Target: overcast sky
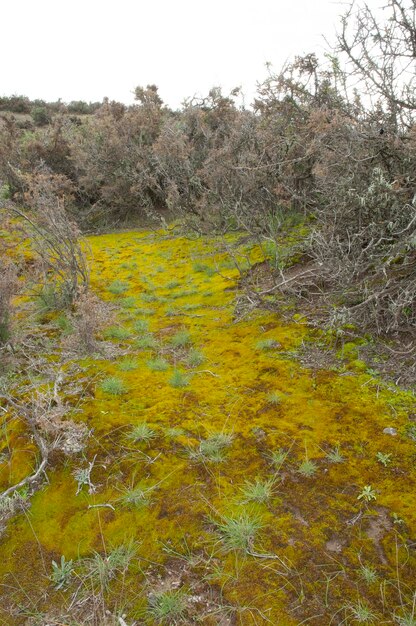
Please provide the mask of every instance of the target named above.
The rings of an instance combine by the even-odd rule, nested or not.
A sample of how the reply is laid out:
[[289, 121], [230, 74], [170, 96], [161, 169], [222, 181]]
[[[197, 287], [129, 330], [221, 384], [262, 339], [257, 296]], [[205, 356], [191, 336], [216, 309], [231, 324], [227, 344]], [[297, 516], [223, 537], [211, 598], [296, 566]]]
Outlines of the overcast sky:
[[[23, 94], [31, 98], [100, 101], [105, 96], [127, 103], [133, 102], [132, 91], [136, 85], [157, 84], [163, 101], [176, 108], [184, 97], [207, 93], [211, 86], [221, 85], [225, 91], [241, 85], [250, 104], [255, 90], [256, 81], [266, 77], [265, 63], [270, 62], [277, 69], [294, 55], [315, 51], [322, 54], [326, 48], [322, 35], [333, 40], [339, 16], [345, 9], [346, 3], [327, 0], [67, 0], [12, 0], [2, 3], [0, 14], [2, 26], [0, 40], [0, 95]], [[369, 0], [369, 6], [378, 6], [378, 0]]]

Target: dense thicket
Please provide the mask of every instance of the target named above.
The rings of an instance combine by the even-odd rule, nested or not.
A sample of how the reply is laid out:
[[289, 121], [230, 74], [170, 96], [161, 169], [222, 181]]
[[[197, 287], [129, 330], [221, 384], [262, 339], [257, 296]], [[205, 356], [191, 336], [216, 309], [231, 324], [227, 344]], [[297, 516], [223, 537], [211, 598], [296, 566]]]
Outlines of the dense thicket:
[[[376, 18], [368, 8], [350, 10], [342, 19], [337, 49], [321, 65], [314, 54], [298, 58], [260, 84], [252, 108], [237, 107], [238, 89], [226, 96], [214, 87], [205, 98], [187, 100], [178, 112], [164, 105], [154, 85], [136, 88], [134, 107], [111, 101], [80, 111], [76, 103], [53, 110], [37, 102], [38, 119], [24, 128], [15, 118], [3, 115], [0, 133], [0, 177], [8, 194], [18, 200], [26, 192], [24, 174], [49, 171], [65, 180], [72, 190], [73, 203], [65, 203], [84, 227], [108, 225], [168, 211], [186, 218], [189, 225], [201, 231], [244, 229], [254, 236], [276, 241], [283, 223], [300, 216], [309, 223], [310, 233], [304, 247], [305, 259], [311, 261], [307, 289], [331, 293], [332, 316], [347, 321], [352, 318], [381, 332], [413, 329], [416, 321], [416, 140], [414, 84], [416, 51], [415, 0], [389, 0], [384, 13]], [[7, 103], [12, 110], [27, 104], [25, 97], [0, 100], [0, 110]], [[300, 279], [291, 283], [304, 292], [305, 286]], [[92, 113], [82, 119], [67, 113]], [[42, 106], [50, 118], [42, 116]]]

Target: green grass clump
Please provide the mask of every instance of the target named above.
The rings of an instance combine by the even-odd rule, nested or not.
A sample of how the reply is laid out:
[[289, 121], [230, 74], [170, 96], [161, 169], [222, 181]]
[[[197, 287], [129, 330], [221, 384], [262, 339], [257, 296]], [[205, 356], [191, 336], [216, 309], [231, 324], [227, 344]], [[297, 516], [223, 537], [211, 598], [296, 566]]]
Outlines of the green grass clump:
[[139, 423], [133, 427], [127, 435], [128, 439], [134, 442], [146, 442], [146, 443], [150, 441], [156, 437], [156, 432], [152, 429], [145, 423]]
[[149, 604], [147, 610], [148, 615], [159, 624], [175, 625], [184, 620], [186, 614], [187, 604], [187, 596], [182, 590], [178, 589], [179, 590], [169, 590], [149, 595]]
[[127, 309], [131, 309], [135, 307], [136, 302], [136, 298], [132, 296], [127, 296], [129, 297], [122, 298], [119, 302], [120, 306], [123, 308]]
[[115, 395], [121, 395], [126, 393], [127, 389], [124, 382], [120, 379], [116, 377], [108, 377], [101, 382], [100, 387], [103, 392], [108, 394]]
[[306, 459], [299, 465], [298, 469], [298, 473], [305, 477], [310, 477], [314, 475], [317, 471], [318, 467], [316, 463], [314, 461], [307, 459]]
[[261, 340], [256, 343], [256, 348], [259, 350], [267, 351], [275, 349], [279, 347], [279, 343], [275, 340], [270, 338], [269, 339], [265, 339]]
[[155, 310], [150, 308], [136, 308], [135, 311], [137, 315], [150, 316], [151, 316], [155, 314]]
[[104, 334], [107, 339], [111, 339], [124, 340], [130, 338], [131, 335], [129, 330], [125, 328], [117, 326], [114, 326], [107, 328], [104, 333]]
[[148, 349], [153, 350], [157, 349], [159, 344], [158, 343], [156, 339], [151, 333], [144, 335], [136, 340], [135, 341], [135, 346], [140, 349]]
[[129, 284], [120, 280], [116, 280], [108, 286], [108, 291], [111, 293], [115, 295], [119, 295], [123, 293], [129, 289]]
[[253, 482], [247, 481], [245, 485], [241, 490], [243, 494], [244, 498], [244, 502], [251, 502], [264, 503], [270, 500], [273, 494], [274, 485], [276, 484], [274, 479], [263, 480], [257, 479]]
[[340, 451], [340, 447], [336, 446], [327, 453], [326, 456], [331, 463], [341, 463], [345, 460]]
[[159, 297], [154, 294], [148, 293], [144, 293], [140, 296], [142, 300], [143, 301], [148, 303], [160, 301], [159, 300]]
[[185, 386], [189, 385], [189, 377], [185, 374], [179, 370], [174, 370], [169, 382], [172, 387], [179, 388], [185, 387]]
[[180, 282], [173, 280], [166, 284], [166, 288], [169, 289], [174, 289], [179, 286], [180, 286]]
[[182, 348], [187, 346], [191, 344], [192, 342], [191, 336], [189, 332], [186, 330], [180, 330], [174, 335], [172, 337], [170, 341], [172, 347], [177, 348]]
[[161, 357], [156, 357], [158, 358], [148, 360], [147, 362], [147, 366], [150, 370], [155, 371], [165, 371], [169, 368], [169, 364], [166, 360]]
[[268, 394], [267, 399], [269, 403], [275, 406], [279, 405], [282, 401], [282, 397], [279, 393], [275, 392], [272, 392]]
[[271, 453], [269, 457], [273, 465], [276, 467], [277, 471], [279, 471], [283, 465], [289, 453], [289, 452], [281, 448], [279, 450], [271, 452]]
[[141, 484], [140, 484], [135, 487], [123, 490], [122, 494], [118, 500], [124, 506], [130, 508], [141, 508], [150, 505], [150, 495], [154, 488], [155, 487], [147, 487]]
[[136, 320], [133, 326], [135, 331], [139, 333], [144, 333], [148, 332], [149, 327], [149, 323], [148, 320]]
[[201, 441], [197, 449], [192, 448], [188, 451], [190, 458], [197, 461], [218, 463], [224, 461], [226, 449], [231, 445], [234, 437], [230, 434], [224, 433], [214, 433], [206, 439]]
[[220, 522], [214, 522], [221, 539], [223, 546], [226, 551], [242, 551], [247, 553], [253, 550], [253, 543], [257, 533], [263, 526], [259, 518], [250, 514], [245, 513], [238, 516], [224, 516]]
[[55, 322], [58, 327], [64, 335], [67, 335], [73, 332], [73, 326], [70, 320], [64, 313], [62, 313], [56, 318]]
[[119, 365], [119, 369], [122, 371], [132, 371], [138, 368], [139, 365], [137, 359], [131, 358], [127, 358], [120, 361]]
[[189, 353], [187, 358], [186, 361], [189, 367], [196, 367], [200, 365], [204, 362], [205, 358], [203, 354], [198, 350], [196, 349], [192, 349]]
[[179, 427], [170, 427], [165, 430], [165, 437], [171, 439], [173, 439], [177, 437], [183, 436], [185, 433], [184, 429], [183, 429]]

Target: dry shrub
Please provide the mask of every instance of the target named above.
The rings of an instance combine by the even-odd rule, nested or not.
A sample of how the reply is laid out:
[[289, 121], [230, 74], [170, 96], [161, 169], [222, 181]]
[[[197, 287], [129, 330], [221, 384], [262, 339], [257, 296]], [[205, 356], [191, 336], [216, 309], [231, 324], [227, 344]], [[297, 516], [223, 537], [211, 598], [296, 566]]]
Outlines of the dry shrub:
[[17, 270], [15, 265], [6, 259], [1, 259], [0, 276], [0, 345], [5, 344], [10, 340], [12, 329], [11, 331], [12, 317], [12, 298], [16, 293], [18, 285], [17, 276]]
[[89, 354], [100, 351], [100, 346], [97, 335], [103, 327], [111, 321], [112, 315], [111, 308], [90, 291], [82, 290], [77, 299], [74, 312], [71, 316], [71, 322], [75, 332], [65, 339], [65, 349], [84, 354]]

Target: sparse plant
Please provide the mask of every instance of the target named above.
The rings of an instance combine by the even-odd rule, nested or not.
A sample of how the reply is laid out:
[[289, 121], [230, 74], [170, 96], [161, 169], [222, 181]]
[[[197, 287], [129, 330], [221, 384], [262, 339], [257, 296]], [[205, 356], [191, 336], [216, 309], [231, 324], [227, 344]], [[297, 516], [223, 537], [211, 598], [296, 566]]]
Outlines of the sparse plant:
[[73, 472], [74, 479], [77, 483], [77, 488], [76, 495], [78, 495], [82, 490], [84, 486], [88, 486], [88, 491], [90, 494], [95, 492], [96, 488], [91, 479], [91, 473], [94, 466], [95, 460], [95, 456], [94, 459], [89, 463], [87, 467], [80, 468], [76, 468]]
[[189, 367], [197, 367], [203, 363], [205, 359], [204, 355], [198, 350], [196, 349], [192, 349], [189, 353], [186, 361]]
[[183, 429], [179, 427], [170, 427], [165, 430], [165, 436], [168, 438], [173, 439], [177, 437], [183, 436], [185, 433], [184, 429]]
[[236, 516], [223, 516], [221, 521], [214, 522], [217, 530], [219, 534], [225, 550], [230, 551], [236, 550], [248, 553], [253, 550], [253, 543], [257, 533], [263, 526], [261, 520], [257, 517], [246, 513]]
[[120, 379], [116, 377], [112, 376], [105, 379], [100, 383], [100, 388], [104, 393], [117, 396], [127, 393], [127, 388], [124, 382]]
[[181, 330], [176, 333], [172, 337], [170, 341], [172, 347], [177, 348], [183, 348], [191, 344], [192, 341], [190, 333], [186, 330]]
[[158, 358], [148, 360], [147, 363], [148, 368], [153, 371], [165, 371], [169, 368], [169, 364], [165, 359], [161, 357], [156, 357]]
[[281, 471], [280, 470], [289, 454], [289, 451], [288, 451], [281, 448], [279, 450], [271, 452], [269, 456], [270, 460], [276, 468], [277, 471]]
[[352, 603], [348, 604], [346, 608], [348, 613], [355, 622], [362, 623], [371, 623], [376, 619], [376, 615], [371, 609], [368, 605], [361, 600], [356, 603]]
[[282, 395], [277, 392], [272, 392], [267, 395], [267, 401], [271, 404], [275, 406], [281, 404], [282, 400]]
[[110, 581], [115, 578], [118, 574], [123, 574], [128, 570], [131, 560], [134, 558], [137, 551], [137, 545], [132, 541], [119, 545], [104, 556], [96, 552], [93, 557], [86, 562], [86, 569], [87, 577], [93, 582], [97, 582], [103, 591], [108, 590]]
[[62, 555], [59, 563], [53, 560], [52, 561], [52, 573], [50, 577], [51, 580], [54, 584], [56, 590], [64, 588], [69, 584], [73, 571], [73, 560], [66, 561], [65, 557], [66, 556]]
[[378, 575], [375, 569], [370, 566], [361, 565], [359, 574], [361, 579], [365, 581], [366, 583], [371, 584], [377, 582], [378, 578]]
[[298, 469], [298, 473], [306, 477], [311, 477], [317, 473], [318, 467], [316, 463], [312, 460], [305, 458], [299, 466]]
[[214, 433], [206, 439], [201, 441], [198, 447], [189, 449], [188, 451], [190, 458], [197, 461], [218, 463], [224, 461], [226, 449], [232, 444], [233, 436], [227, 433]]
[[133, 326], [134, 326], [135, 331], [139, 333], [147, 333], [149, 329], [149, 322], [146, 320], [142, 320], [140, 319], [135, 322]]
[[326, 455], [326, 456], [331, 463], [341, 463], [345, 460], [340, 451], [340, 447], [338, 446], [337, 446], [328, 451]]
[[104, 333], [105, 337], [109, 339], [124, 340], [129, 339], [131, 335], [130, 331], [128, 329], [118, 326], [112, 326], [108, 328], [107, 328]]
[[129, 284], [123, 281], [117, 279], [117, 280], [113, 281], [108, 287], [108, 291], [113, 294], [115, 295], [119, 295], [126, 292], [129, 288]]
[[138, 368], [139, 366], [137, 359], [131, 358], [127, 358], [120, 361], [119, 365], [119, 369], [122, 371], [132, 371]]
[[379, 451], [376, 455], [377, 461], [383, 465], [384, 467], [388, 467], [391, 463], [392, 462], [391, 457], [392, 457], [392, 453], [383, 453]]
[[150, 496], [155, 487], [150, 487], [140, 484], [139, 485], [123, 490], [121, 495], [118, 500], [124, 506], [134, 508], [139, 508], [147, 506], [150, 504]]
[[357, 497], [358, 500], [362, 500], [368, 503], [369, 502], [376, 500], [377, 496], [376, 492], [372, 487], [371, 485], [366, 485], [362, 490]]
[[184, 373], [179, 370], [175, 369], [172, 374], [171, 378], [169, 380], [170, 385], [173, 387], [177, 388], [181, 388], [189, 385], [189, 377]]
[[128, 439], [134, 442], [144, 442], [148, 443], [149, 442], [156, 437], [156, 432], [145, 423], [139, 423], [132, 428], [127, 435]]
[[149, 594], [149, 601], [147, 612], [158, 624], [169, 624], [174, 625], [184, 621], [186, 614], [188, 601], [186, 593], [180, 589], [170, 590]]
[[144, 349], [155, 350], [159, 347], [159, 345], [156, 339], [151, 333], [148, 333], [135, 340], [135, 346], [140, 349]]
[[269, 501], [273, 495], [274, 488], [275, 484], [274, 478], [266, 480], [257, 479], [253, 482], [247, 481], [244, 486], [241, 490], [243, 494], [244, 498], [243, 503], [252, 502], [264, 503]]
[[266, 351], [270, 351], [279, 347], [279, 344], [275, 339], [269, 338], [261, 340], [259, 340], [256, 344], [256, 349], [259, 350]]

